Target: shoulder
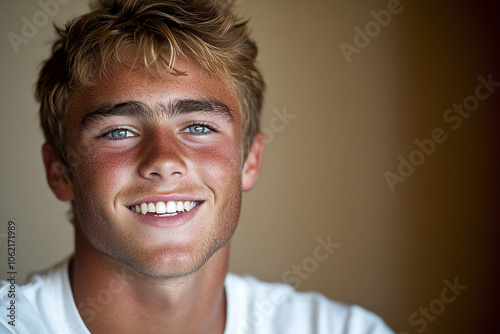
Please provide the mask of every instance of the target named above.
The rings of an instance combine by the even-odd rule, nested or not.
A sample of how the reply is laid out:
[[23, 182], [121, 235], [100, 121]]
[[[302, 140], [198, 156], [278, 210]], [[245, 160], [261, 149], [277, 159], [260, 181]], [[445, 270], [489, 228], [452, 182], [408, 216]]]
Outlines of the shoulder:
[[[14, 280], [0, 281], [0, 301], [2, 305], [7, 305], [11, 307], [7, 316], [0, 317], [0, 333], [6, 333], [68, 333], [68, 325], [77, 328], [76, 324], [67, 323], [68, 318], [64, 317], [72, 312], [75, 307], [72, 298], [68, 275], [68, 267], [69, 259], [68, 259], [47, 270], [30, 276], [26, 284], [22, 285], [15, 284]], [[73, 333], [81, 333], [78, 330]]]
[[378, 316], [358, 306], [344, 304], [332, 301], [320, 294], [312, 292], [304, 293], [295, 291], [291, 286], [280, 283], [268, 283], [262, 282], [250, 276], [238, 276], [229, 273], [226, 279], [226, 290], [228, 302], [228, 317], [227, 332], [240, 334], [253, 333], [266, 333], [287, 332], [329, 334], [341, 333], [372, 334], [386, 334], [393, 333]]

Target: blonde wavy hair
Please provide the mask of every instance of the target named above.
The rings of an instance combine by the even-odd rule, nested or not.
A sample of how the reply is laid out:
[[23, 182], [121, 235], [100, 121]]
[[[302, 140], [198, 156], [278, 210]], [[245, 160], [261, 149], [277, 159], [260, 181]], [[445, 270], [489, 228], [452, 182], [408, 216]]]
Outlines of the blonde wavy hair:
[[[257, 47], [249, 37], [247, 22], [243, 22], [234, 14], [232, 2], [223, 0], [120, 0], [108, 1], [100, 0], [90, 13], [72, 19], [62, 28], [56, 28], [59, 37], [54, 44], [51, 57], [44, 63], [39, 75], [35, 95], [40, 104], [40, 120], [46, 141], [51, 145], [60, 161], [66, 166], [71, 175], [69, 150], [67, 146], [66, 129], [67, 106], [74, 90], [92, 85], [112, 72], [117, 64], [131, 68], [151, 68], [158, 65], [176, 75], [182, 75], [175, 68], [176, 59], [183, 58], [195, 60], [203, 68], [217, 75], [228, 77], [239, 95], [244, 135], [244, 158], [248, 154], [259, 127], [265, 84], [261, 74], [256, 66]], [[132, 48], [137, 51], [135, 59], [128, 59], [124, 52]]]

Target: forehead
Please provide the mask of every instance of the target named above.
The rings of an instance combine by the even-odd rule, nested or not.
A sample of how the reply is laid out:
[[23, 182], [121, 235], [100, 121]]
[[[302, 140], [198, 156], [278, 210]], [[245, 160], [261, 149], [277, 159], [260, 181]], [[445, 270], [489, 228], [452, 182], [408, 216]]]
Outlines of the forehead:
[[241, 121], [241, 111], [237, 93], [230, 81], [216, 76], [203, 69], [193, 61], [179, 60], [176, 64], [176, 69], [183, 74], [179, 75], [170, 74], [166, 71], [154, 74], [149, 73], [142, 69], [131, 70], [124, 67], [118, 67], [116, 71], [109, 75], [94, 86], [77, 90], [71, 98], [68, 107], [68, 123], [82, 118], [87, 113], [103, 105], [116, 104], [131, 101], [140, 102], [148, 106], [163, 105], [168, 105], [177, 100], [195, 99], [218, 100], [227, 105], [234, 113], [233, 117], [237, 121]]

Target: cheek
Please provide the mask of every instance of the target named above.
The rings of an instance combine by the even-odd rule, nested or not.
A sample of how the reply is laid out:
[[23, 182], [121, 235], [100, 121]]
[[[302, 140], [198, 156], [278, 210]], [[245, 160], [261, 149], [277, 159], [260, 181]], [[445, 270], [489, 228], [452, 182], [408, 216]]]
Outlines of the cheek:
[[[207, 184], [216, 187], [219, 185], [236, 182], [241, 183], [241, 164], [242, 156], [241, 147], [229, 141], [221, 141], [215, 145], [191, 152], [189, 158], [193, 165], [194, 169], [198, 171]], [[213, 183], [217, 181], [217, 185]]]
[[109, 192], [130, 178], [130, 174], [133, 164], [133, 155], [114, 152], [100, 148], [102, 149], [93, 149], [87, 150], [85, 157], [75, 169], [75, 175], [80, 188], [85, 190], [86, 193], [91, 193], [96, 196]]

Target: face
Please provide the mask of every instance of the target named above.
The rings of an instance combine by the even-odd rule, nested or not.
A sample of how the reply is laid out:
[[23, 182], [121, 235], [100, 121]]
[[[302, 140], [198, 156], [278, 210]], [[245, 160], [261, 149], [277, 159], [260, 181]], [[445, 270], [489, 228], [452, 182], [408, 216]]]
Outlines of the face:
[[161, 77], [152, 77], [139, 70], [132, 71], [122, 68], [94, 87], [77, 91], [70, 101], [67, 125], [68, 144], [72, 151], [72, 174], [64, 193], [50, 185], [60, 199], [73, 200], [76, 221], [89, 243], [101, 254], [129, 265], [141, 273], [153, 277], [170, 277], [186, 275], [200, 268], [214, 252], [229, 241], [237, 225], [241, 202], [241, 192], [252, 187], [258, 175], [258, 169], [253, 162], [260, 166], [260, 149], [253, 150], [244, 165], [241, 112], [236, 93], [228, 83], [209, 74], [192, 62], [180, 61], [175, 66], [187, 75], [175, 76], [166, 73]]

